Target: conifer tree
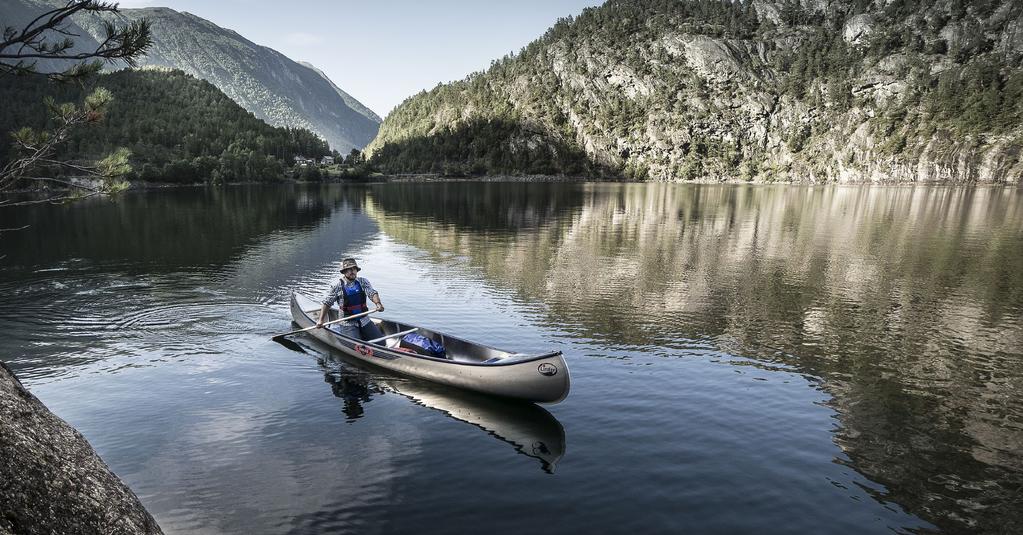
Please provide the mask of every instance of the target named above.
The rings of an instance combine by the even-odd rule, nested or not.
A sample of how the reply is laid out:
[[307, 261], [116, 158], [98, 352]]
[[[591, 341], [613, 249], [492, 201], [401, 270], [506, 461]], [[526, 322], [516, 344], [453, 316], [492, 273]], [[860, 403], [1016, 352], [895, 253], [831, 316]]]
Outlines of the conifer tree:
[[[4, 27], [0, 50], [0, 79], [10, 79], [16, 76], [43, 76], [53, 82], [80, 82], [97, 74], [105, 62], [120, 60], [132, 66], [151, 44], [149, 21], [144, 19], [120, 26], [104, 21], [105, 38], [95, 49], [76, 52], [69, 18], [78, 13], [117, 13], [117, 4], [94, 0], [69, 0], [65, 5], [42, 13], [22, 28]], [[13, 133], [16, 156], [0, 167], [0, 191], [11, 189], [21, 181], [29, 180], [58, 183], [73, 188], [73, 193], [59, 199], [68, 199], [123, 190], [126, 184], [119, 178], [130, 170], [127, 149], [119, 148], [97, 162], [88, 163], [54, 160], [56, 152], [75, 130], [101, 121], [112, 100], [111, 92], [98, 88], [83, 99], [82, 104], [46, 102], [49, 118], [55, 127], [37, 130], [24, 127]], [[45, 166], [55, 166], [73, 170], [82, 175], [102, 179], [98, 188], [67, 180], [37, 174]], [[67, 68], [55, 72], [40, 72], [37, 67], [39, 60], [62, 60], [70, 62]]]

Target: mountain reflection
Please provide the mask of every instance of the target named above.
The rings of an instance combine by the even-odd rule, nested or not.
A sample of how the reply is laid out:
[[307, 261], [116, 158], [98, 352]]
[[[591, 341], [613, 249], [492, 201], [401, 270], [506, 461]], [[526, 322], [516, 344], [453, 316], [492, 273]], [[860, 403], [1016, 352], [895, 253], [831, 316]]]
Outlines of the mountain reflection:
[[539, 460], [544, 471], [553, 473], [557, 463], [565, 453], [565, 432], [559, 421], [546, 410], [534, 404], [518, 402], [466, 392], [418, 380], [389, 375], [373, 375], [359, 364], [339, 356], [329, 347], [314, 341], [303, 341], [314, 346], [323, 356], [319, 362], [325, 373], [324, 377], [334, 395], [343, 400], [343, 412], [350, 423], [366, 415], [364, 405], [372, 401], [374, 397], [388, 393], [398, 394], [422, 406], [439, 411], [453, 419], [476, 426], [496, 438], [513, 446], [517, 452]]
[[860, 472], [890, 488], [889, 498], [940, 524], [992, 532], [1023, 524], [1018, 490], [1023, 484], [1023, 351], [1023, 195], [1012, 189], [913, 187], [773, 187], [585, 184], [457, 184], [462, 195], [449, 199], [434, 185], [387, 185], [373, 190], [365, 210], [391, 238], [434, 253], [460, 255], [491, 282], [545, 305], [552, 324], [574, 326], [571, 332], [609, 344], [657, 348], [676, 355], [697, 340], [712, 340], [717, 348], [764, 362], [786, 364], [821, 378], [841, 421], [834, 437]]

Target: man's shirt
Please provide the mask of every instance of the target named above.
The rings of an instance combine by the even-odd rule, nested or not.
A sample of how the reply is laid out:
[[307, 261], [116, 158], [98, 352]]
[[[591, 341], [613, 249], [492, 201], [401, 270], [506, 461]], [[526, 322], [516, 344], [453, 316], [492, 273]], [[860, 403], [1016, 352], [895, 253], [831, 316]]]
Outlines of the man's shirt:
[[[367, 307], [369, 307], [371, 302], [372, 297], [378, 294], [369, 281], [362, 277], [357, 277], [353, 282], [347, 282], [346, 278], [342, 277], [336, 284], [334, 284], [324, 297], [322, 301], [323, 305], [331, 306], [337, 303], [339, 307], [343, 306], [343, 296], [345, 288], [352, 288], [357, 281], [366, 295]], [[367, 315], [357, 320], [339, 322], [339, 324], [348, 326], [355, 325], [355, 321], [359, 321], [359, 325], [367, 325], [371, 321]]]

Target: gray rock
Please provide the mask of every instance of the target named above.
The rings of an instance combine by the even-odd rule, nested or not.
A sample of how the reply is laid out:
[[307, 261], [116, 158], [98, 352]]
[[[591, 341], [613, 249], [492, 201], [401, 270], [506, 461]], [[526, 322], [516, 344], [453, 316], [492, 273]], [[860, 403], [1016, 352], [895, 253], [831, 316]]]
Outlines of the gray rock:
[[851, 17], [846, 21], [843, 30], [843, 37], [846, 42], [855, 45], [862, 45], [872, 33], [874, 25], [874, 20], [872, 16], [868, 14], [859, 14]]
[[771, 2], [763, 0], [752, 0], [754, 8], [758, 17], [769, 21], [777, 25], [781, 23], [781, 17], [778, 7]]
[[81, 434], [51, 412], [25, 388], [10, 370], [0, 361], [0, 534], [157, 534], [163, 532], [132, 491], [112, 473]]

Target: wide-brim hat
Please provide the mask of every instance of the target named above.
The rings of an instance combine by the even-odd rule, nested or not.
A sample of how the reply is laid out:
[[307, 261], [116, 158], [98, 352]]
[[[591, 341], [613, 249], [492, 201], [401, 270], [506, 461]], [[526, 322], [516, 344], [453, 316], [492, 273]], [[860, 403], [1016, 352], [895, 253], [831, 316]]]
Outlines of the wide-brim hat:
[[340, 271], [344, 272], [346, 270], [350, 268], [355, 268], [357, 272], [362, 270], [357, 264], [355, 258], [347, 258], [342, 261]]

